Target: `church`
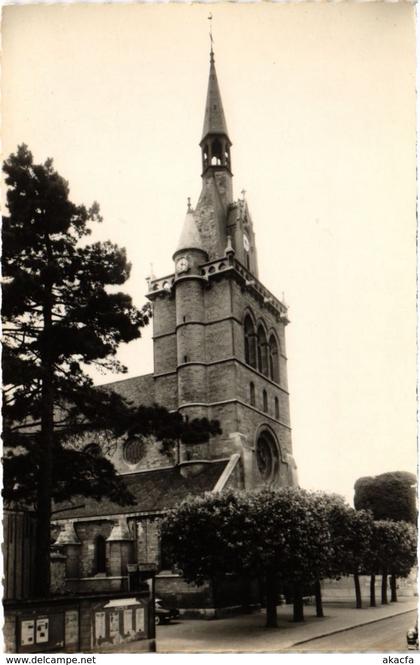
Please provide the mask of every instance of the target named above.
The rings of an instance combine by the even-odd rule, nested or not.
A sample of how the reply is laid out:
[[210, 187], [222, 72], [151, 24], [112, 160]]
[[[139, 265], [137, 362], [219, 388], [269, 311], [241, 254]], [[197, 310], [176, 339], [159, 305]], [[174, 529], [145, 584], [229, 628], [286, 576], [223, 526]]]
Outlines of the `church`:
[[222, 608], [235, 608], [251, 603], [253, 595], [251, 582], [227, 579], [216, 589], [214, 583], [198, 588], [186, 583], [167, 559], [160, 532], [161, 517], [188, 495], [222, 491], [226, 488], [254, 489], [264, 485], [283, 486], [298, 484], [292, 449], [285, 336], [288, 319], [287, 307], [259, 281], [257, 249], [253, 222], [244, 196], [233, 198], [231, 143], [224, 113], [212, 47], [203, 129], [200, 143], [202, 166], [202, 190], [195, 208], [189, 201], [177, 245], [173, 251], [173, 274], [148, 279], [148, 296], [153, 308], [154, 373], [107, 384], [106, 389], [115, 391], [135, 404], [150, 405], [156, 403], [190, 418], [206, 418], [219, 421], [222, 432], [203, 444], [181, 444], [172, 460], [159, 449], [159, 442], [141, 439], [106, 442], [106, 437], [96, 436], [78, 443], [83, 447], [94, 446], [96, 451], [109, 457], [136, 499], [136, 505], [123, 507], [106, 500], [74, 499], [71, 504], [56, 507], [53, 525], [54, 544], [65, 557], [65, 591], [69, 593], [127, 590], [129, 571], [150, 562], [156, 566], [156, 595], [178, 606], [204, 616], [214, 616]]

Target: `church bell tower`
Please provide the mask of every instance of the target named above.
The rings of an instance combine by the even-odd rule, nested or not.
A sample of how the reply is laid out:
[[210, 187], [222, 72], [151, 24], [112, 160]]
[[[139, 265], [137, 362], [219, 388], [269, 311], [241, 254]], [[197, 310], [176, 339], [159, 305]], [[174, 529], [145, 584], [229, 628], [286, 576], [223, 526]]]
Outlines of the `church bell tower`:
[[219, 188], [224, 194], [227, 203], [232, 203], [232, 177], [230, 155], [230, 149], [232, 145], [228, 133], [215, 66], [213, 48], [210, 53], [210, 69], [202, 137], [200, 143], [202, 159], [202, 178], [214, 176], [218, 181]]
[[258, 280], [258, 263], [253, 223], [244, 193], [234, 201], [231, 153], [232, 144], [227, 127], [216, 70], [214, 53], [211, 47], [209, 77], [202, 135], [200, 143], [202, 167], [202, 189], [194, 209], [189, 201], [178, 244], [173, 254], [174, 269], [172, 274], [159, 279], [150, 278], [148, 297], [153, 302], [154, 380], [156, 401], [170, 409], [176, 409], [189, 418], [204, 417], [219, 420], [223, 432], [206, 443], [183, 446], [180, 463], [204, 463], [217, 459], [231, 459], [235, 472], [232, 476], [233, 486], [251, 488], [266, 484], [291, 485], [296, 483], [296, 467], [292, 453], [285, 343], [285, 328], [288, 322], [287, 307]]

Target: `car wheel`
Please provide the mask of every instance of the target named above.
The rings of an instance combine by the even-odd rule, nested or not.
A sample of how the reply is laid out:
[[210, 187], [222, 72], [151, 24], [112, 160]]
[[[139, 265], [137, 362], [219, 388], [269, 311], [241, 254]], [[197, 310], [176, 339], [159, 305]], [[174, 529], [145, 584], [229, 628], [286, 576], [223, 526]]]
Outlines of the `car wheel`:
[[159, 616], [155, 616], [155, 625], [160, 625], [161, 623], [161, 618]]

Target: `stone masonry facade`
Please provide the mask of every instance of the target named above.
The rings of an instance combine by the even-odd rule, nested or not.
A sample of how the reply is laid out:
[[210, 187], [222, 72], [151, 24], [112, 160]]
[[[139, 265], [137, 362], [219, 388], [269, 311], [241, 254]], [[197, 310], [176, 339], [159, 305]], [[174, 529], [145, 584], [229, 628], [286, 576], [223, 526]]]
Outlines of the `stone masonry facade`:
[[107, 441], [105, 435], [82, 439], [74, 444], [83, 447], [94, 445], [110, 458], [137, 497], [137, 505], [123, 510], [116, 505], [86, 501], [82, 508], [57, 512], [53, 530], [57, 547], [66, 557], [63, 587], [68, 591], [125, 590], [128, 583], [127, 567], [146, 562], [154, 562], [160, 571], [156, 582], [157, 594], [184, 608], [210, 614], [220, 605], [232, 607], [256, 603], [256, 586], [250, 581], [231, 580], [217, 589], [208, 584], [199, 589], [190, 586], [165, 563], [159, 527], [163, 514], [188, 495], [220, 491], [229, 487], [251, 489], [265, 485], [284, 486], [297, 484], [296, 467], [293, 457], [289, 403], [285, 330], [288, 323], [287, 308], [258, 280], [258, 263], [254, 227], [245, 197], [233, 201], [229, 138], [215, 69], [214, 56], [211, 52], [209, 82], [203, 134], [200, 144], [202, 155], [202, 191], [195, 208], [189, 203], [179, 243], [173, 255], [174, 269], [170, 276], [149, 278], [147, 295], [153, 307], [154, 370], [152, 374], [109, 384], [105, 388], [119, 393], [137, 404], [160, 404], [187, 417], [218, 419], [223, 433], [201, 444], [182, 445], [178, 456], [170, 460], [160, 449], [158, 441]]

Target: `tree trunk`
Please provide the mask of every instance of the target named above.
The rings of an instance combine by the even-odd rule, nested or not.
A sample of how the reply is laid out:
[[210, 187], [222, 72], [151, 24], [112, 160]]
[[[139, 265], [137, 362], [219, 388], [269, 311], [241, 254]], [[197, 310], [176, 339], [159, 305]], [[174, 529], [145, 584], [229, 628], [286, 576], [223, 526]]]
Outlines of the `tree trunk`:
[[317, 580], [315, 584], [314, 591], [315, 591], [316, 611], [316, 616], [318, 617], [322, 617], [324, 616], [323, 609], [322, 598], [321, 589], [321, 585], [319, 580]]
[[277, 577], [276, 573], [271, 571], [267, 571], [265, 579], [266, 595], [266, 627], [278, 627], [277, 618]]
[[388, 604], [387, 589], [388, 577], [386, 572], [384, 572], [382, 576], [381, 598], [381, 603], [384, 604]]
[[390, 578], [391, 596], [391, 602], [397, 602], [397, 587], [396, 576], [395, 574], [391, 574]]
[[375, 575], [371, 575], [370, 580], [370, 606], [372, 607], [376, 607], [376, 580]]
[[265, 581], [265, 577], [263, 576], [258, 576], [258, 589], [259, 603], [261, 607], [265, 607], [266, 605], [266, 601], [265, 588], [266, 586]]
[[45, 299], [43, 305], [43, 337], [40, 350], [42, 379], [41, 432], [40, 430], [41, 452], [39, 464], [37, 495], [37, 518], [35, 568], [36, 572], [34, 586], [35, 597], [47, 597], [50, 593], [50, 538], [51, 502], [53, 475], [54, 418], [54, 374], [52, 354], [53, 350], [52, 319], [52, 283], [50, 275], [52, 259], [49, 235], [46, 233], [46, 243], [48, 262], [45, 280]]
[[210, 586], [213, 604], [214, 609], [215, 608], [216, 615], [217, 617], [218, 599], [218, 587], [217, 580], [216, 576], [213, 576], [210, 581]]
[[361, 607], [362, 609], [362, 600], [361, 593], [359, 576], [358, 574], [354, 574], [355, 596], [356, 594], [356, 608], [360, 609]]
[[304, 621], [303, 593], [302, 586], [301, 582], [294, 582], [293, 607], [293, 622], [300, 622]]

